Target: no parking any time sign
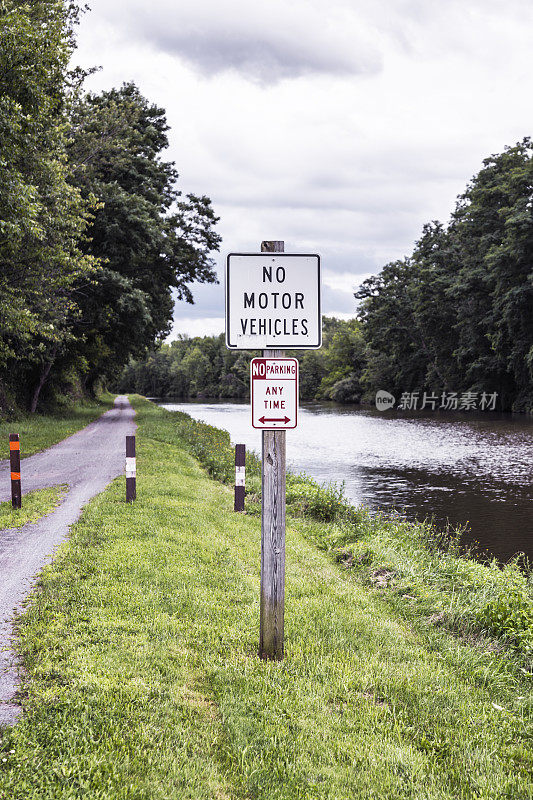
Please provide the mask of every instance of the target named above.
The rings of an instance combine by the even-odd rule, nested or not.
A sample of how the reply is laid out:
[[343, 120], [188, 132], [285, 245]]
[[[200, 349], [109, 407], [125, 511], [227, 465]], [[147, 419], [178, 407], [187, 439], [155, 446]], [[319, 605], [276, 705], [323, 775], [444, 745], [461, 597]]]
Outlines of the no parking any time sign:
[[297, 424], [298, 394], [298, 361], [293, 358], [254, 358], [251, 362], [251, 392], [252, 424], [254, 428], [266, 430], [296, 428]]

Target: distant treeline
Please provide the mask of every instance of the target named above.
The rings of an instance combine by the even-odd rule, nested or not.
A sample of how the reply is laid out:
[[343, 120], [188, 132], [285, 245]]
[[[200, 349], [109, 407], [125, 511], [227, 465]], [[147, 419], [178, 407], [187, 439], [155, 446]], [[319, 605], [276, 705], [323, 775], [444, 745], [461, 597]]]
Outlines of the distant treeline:
[[210, 253], [218, 248], [219, 236], [213, 231], [217, 220], [206, 196], [180, 195], [174, 164], [163, 159], [168, 129], [164, 110], [148, 102], [133, 83], [95, 95], [83, 91], [84, 71], [70, 67], [81, 6], [69, 0], [2, 0], [0, 10], [0, 416], [67, 403], [73, 395], [93, 394], [120, 371], [131, 357], [143, 357], [169, 334], [175, 296], [191, 300], [190, 282], [215, 280]]
[[[435, 221], [426, 226], [410, 257], [386, 265], [378, 275], [365, 281], [354, 295], [360, 301], [356, 319], [346, 322], [325, 318], [323, 349], [300, 354], [301, 398], [356, 402], [372, 399], [378, 388], [390, 392], [398, 399], [410, 392], [439, 398], [466, 395], [498, 395], [496, 410], [533, 411], [533, 147], [529, 138], [487, 160], [461, 196], [447, 226]], [[248, 369], [251, 353], [227, 351], [222, 336], [179, 340], [128, 366], [120, 382], [119, 389], [157, 396], [244, 398], [248, 393]]]
[[[181, 336], [170, 344], [166, 344], [142, 361], [134, 361], [127, 367], [115, 388], [122, 392], [136, 392], [146, 396], [188, 398], [247, 398], [249, 394], [250, 361], [258, 352], [227, 350], [224, 335], [189, 338]], [[352, 320], [347, 322], [331, 318], [323, 318], [323, 347], [317, 351], [286, 351], [286, 355], [298, 357], [300, 364], [300, 395], [303, 400], [330, 399], [339, 402], [359, 402], [362, 394], [361, 376], [365, 357], [365, 347], [358, 321]]]

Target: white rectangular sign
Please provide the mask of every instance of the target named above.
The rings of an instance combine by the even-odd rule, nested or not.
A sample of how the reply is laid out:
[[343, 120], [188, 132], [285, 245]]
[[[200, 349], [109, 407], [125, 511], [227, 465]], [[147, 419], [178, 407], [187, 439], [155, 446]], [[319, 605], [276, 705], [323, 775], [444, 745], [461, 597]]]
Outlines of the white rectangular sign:
[[297, 427], [298, 397], [298, 361], [293, 358], [254, 358], [251, 362], [251, 391], [252, 427], [260, 429], [291, 429]]
[[275, 253], [243, 254], [228, 254], [226, 269], [226, 346], [231, 349], [317, 349], [321, 347], [321, 302], [320, 259], [319, 255]]

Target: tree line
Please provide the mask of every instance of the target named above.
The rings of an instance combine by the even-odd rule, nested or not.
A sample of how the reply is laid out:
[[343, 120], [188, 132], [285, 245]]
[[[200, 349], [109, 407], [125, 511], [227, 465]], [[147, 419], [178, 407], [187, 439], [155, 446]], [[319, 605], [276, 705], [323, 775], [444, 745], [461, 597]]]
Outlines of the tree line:
[[[496, 410], [533, 411], [533, 144], [528, 138], [487, 159], [461, 195], [447, 225], [434, 221], [425, 226], [411, 256], [385, 265], [379, 274], [366, 280], [353, 295], [359, 303], [357, 317], [348, 322], [324, 318], [324, 347], [319, 351], [291, 354], [299, 357], [301, 397], [305, 400], [326, 399], [349, 403], [372, 400], [378, 390], [386, 390], [398, 398], [410, 393], [435, 397], [464, 395], [497, 396]], [[222, 337], [181, 338], [127, 367], [119, 384], [122, 391], [135, 391], [156, 396], [243, 398], [248, 396], [248, 366], [252, 353], [226, 351]]]
[[[164, 344], [145, 359], [131, 362], [125, 369], [115, 388], [121, 392], [133, 392], [154, 397], [199, 398], [227, 398], [244, 399], [249, 396], [250, 361], [258, 352], [227, 350], [223, 333], [217, 336], [193, 337], [180, 336], [169, 344]], [[356, 320], [345, 321], [324, 317], [323, 322], [323, 347], [317, 351], [286, 351], [286, 356], [298, 357], [300, 369], [300, 397], [304, 400], [320, 399], [355, 403], [360, 402], [363, 389], [360, 378], [364, 364], [365, 345], [361, 334], [360, 325]]]
[[157, 347], [169, 333], [175, 297], [191, 301], [190, 282], [216, 282], [210, 253], [219, 247], [215, 216], [208, 197], [180, 193], [175, 165], [161, 157], [168, 144], [165, 110], [148, 101], [133, 83], [97, 94], [83, 91], [88, 72], [70, 67], [81, 10], [77, 4], [66, 0], [1, 0], [0, 17], [0, 413], [9, 414], [18, 408], [32, 411], [62, 401], [73, 394], [93, 394], [130, 361]]

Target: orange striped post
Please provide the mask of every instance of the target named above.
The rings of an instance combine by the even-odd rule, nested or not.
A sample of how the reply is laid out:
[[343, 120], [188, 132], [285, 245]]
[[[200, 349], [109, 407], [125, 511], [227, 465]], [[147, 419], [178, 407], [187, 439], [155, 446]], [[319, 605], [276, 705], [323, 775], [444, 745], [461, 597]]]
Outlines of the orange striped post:
[[10, 434], [9, 438], [10, 452], [11, 485], [12, 499], [12, 507], [16, 509], [20, 509], [22, 504], [21, 499], [21, 484], [20, 461], [20, 445], [19, 434]]

